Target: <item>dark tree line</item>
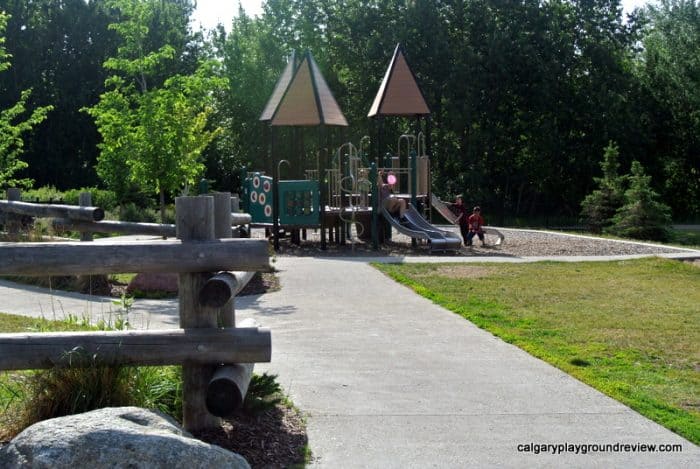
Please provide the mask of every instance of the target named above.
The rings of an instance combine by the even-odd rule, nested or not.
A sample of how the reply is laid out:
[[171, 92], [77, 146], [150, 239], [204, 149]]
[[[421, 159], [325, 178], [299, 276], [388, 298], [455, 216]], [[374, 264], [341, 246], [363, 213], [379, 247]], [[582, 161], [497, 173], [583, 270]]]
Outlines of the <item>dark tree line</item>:
[[[600, 163], [610, 142], [617, 144], [621, 172], [629, 172], [632, 161], [639, 161], [677, 220], [700, 215], [700, 10], [696, 0], [663, 0], [624, 19], [619, 0], [548, 0], [543, 2], [483, 0], [267, 0], [262, 18], [238, 15], [227, 34], [222, 27], [206, 38], [186, 27], [194, 2], [146, 0], [163, 12], [150, 27], [154, 50], [167, 42], [177, 50], [177, 60], [162, 75], [190, 72], [203, 57], [219, 58], [230, 88], [219, 95], [214, 124], [225, 130], [206, 152], [207, 177], [232, 190], [241, 166], [263, 167], [270, 130], [257, 121], [291, 50], [311, 50], [352, 127], [333, 136], [358, 143], [363, 134], [376, 137], [377, 124], [366, 117], [396, 43], [401, 43], [432, 111], [429, 124], [435, 187], [441, 197], [464, 193], [468, 201], [478, 201], [494, 213], [513, 215], [579, 215], [581, 200], [594, 189], [594, 178], [601, 175]], [[8, 52], [13, 54], [13, 70], [0, 75], [1, 105], [16, 101], [19, 90], [32, 88], [35, 105], [55, 105], [55, 109], [28, 142], [25, 157], [36, 184], [51, 184], [62, 187], [94, 184], [98, 136], [90, 117], [77, 110], [94, 104], [103, 90], [105, 75], [101, 62], [115, 53], [116, 37], [106, 25], [119, 19], [109, 5], [120, 2], [72, 0], [27, 2], [0, 0], [0, 8], [12, 15], [6, 34]], [[394, 151], [399, 133], [414, 130], [413, 120], [385, 119], [386, 142]]]

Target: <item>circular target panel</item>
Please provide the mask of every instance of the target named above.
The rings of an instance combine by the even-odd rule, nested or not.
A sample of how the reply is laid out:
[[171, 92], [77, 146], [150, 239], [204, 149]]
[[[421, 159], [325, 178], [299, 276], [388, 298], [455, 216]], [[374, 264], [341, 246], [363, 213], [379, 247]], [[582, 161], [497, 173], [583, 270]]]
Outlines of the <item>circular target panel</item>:
[[259, 176], [255, 176], [253, 179], [252, 184], [253, 182], [253, 187], [257, 189], [260, 187], [260, 178]]
[[258, 201], [261, 205], [265, 205], [266, 200], [266, 196], [265, 193], [260, 193], [258, 197]]
[[251, 202], [253, 203], [257, 202], [258, 195], [257, 192], [253, 191], [252, 193], [251, 191], [250, 198]]
[[269, 217], [272, 216], [272, 207], [269, 205], [265, 205], [264, 210], [264, 212], [265, 216]]
[[263, 190], [266, 192], [270, 192], [271, 186], [270, 182], [269, 180], [265, 180], [263, 183]]

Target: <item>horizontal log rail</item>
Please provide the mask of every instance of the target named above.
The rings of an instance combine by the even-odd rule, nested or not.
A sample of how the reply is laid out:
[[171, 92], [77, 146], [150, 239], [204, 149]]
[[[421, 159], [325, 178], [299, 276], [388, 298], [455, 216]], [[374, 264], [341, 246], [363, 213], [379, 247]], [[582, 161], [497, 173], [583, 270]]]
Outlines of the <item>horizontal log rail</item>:
[[199, 303], [204, 306], [216, 308], [220, 308], [224, 306], [246, 286], [257, 272], [220, 272], [208, 280], [204, 285], [200, 291], [199, 298]]
[[252, 222], [252, 218], [251, 214], [247, 213], [240, 213], [234, 212], [231, 214], [232, 226], [235, 226], [249, 224]]
[[55, 217], [89, 221], [101, 221], [104, 217], [104, 210], [98, 207], [86, 207], [57, 204], [42, 204], [32, 203], [10, 200], [0, 200], [0, 211], [3, 211], [18, 214], [39, 217]]
[[77, 242], [53, 243], [28, 243], [0, 245], [0, 275], [50, 276], [55, 275], [91, 275], [117, 273], [178, 273], [211, 272], [235, 270], [254, 271], [270, 271], [267, 241], [262, 239], [222, 239], [207, 241], [154, 240], [131, 242], [120, 241], [116, 242], [85, 243]]
[[90, 232], [107, 233], [134, 234], [172, 237], [176, 237], [176, 228], [174, 224], [143, 223], [107, 220], [93, 222], [60, 218], [53, 218], [52, 223], [53, 229]]
[[[255, 363], [239, 363], [235, 364], [229, 364], [219, 367], [214, 373], [208, 385], [205, 403], [208, 410], [211, 414], [221, 417], [227, 417], [242, 406], [253, 374], [254, 367]], [[261, 326], [253, 318], [242, 320], [238, 327], [247, 328], [256, 328]]]
[[268, 328], [231, 328], [223, 329], [199, 328], [195, 329], [176, 329], [145, 331], [99, 331], [81, 332], [0, 334], [0, 370], [42, 369], [57, 366], [86, 367], [96, 365], [146, 365], [151, 366], [193, 364], [269, 362], [271, 358], [271, 335]]
[[[176, 226], [172, 224], [147, 223], [106, 220], [96, 221], [76, 220], [65, 218], [54, 218], [51, 225], [58, 230], [68, 230], [86, 232], [131, 234], [135, 234], [159, 236], [172, 237], [176, 237]], [[251, 223], [251, 215], [246, 213], [232, 213], [232, 226], [244, 225]]]
[[227, 417], [231, 415], [243, 405], [252, 376], [254, 369], [254, 363], [241, 363], [220, 367], [214, 373], [209, 383], [205, 402], [208, 411], [212, 414], [219, 417]]

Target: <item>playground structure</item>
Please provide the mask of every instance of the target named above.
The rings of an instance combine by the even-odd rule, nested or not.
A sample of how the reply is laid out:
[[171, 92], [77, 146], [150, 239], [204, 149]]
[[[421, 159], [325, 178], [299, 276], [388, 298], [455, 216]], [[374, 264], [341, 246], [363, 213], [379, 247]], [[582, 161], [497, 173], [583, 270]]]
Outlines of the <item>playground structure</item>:
[[[386, 239], [390, 239], [392, 228], [410, 237], [414, 247], [422, 240], [426, 242], [432, 251], [458, 251], [461, 247], [461, 237], [453, 232], [439, 229], [428, 223], [432, 201], [429, 152], [425, 134], [420, 129], [420, 118], [431, 114], [426, 101], [408, 64], [401, 46], [398, 44], [367, 117], [378, 119], [377, 153], [381, 151], [381, 130], [384, 117], [416, 117], [416, 133], [399, 135], [395, 153], [373, 158], [369, 156], [369, 136], [362, 137], [359, 147], [350, 142], [343, 143], [331, 156], [323, 145], [315, 152], [315, 166], [308, 168], [292, 168], [292, 162], [279, 158], [271, 176], [261, 171], [247, 172], [243, 178], [241, 198], [244, 210], [251, 214], [253, 227], [265, 227], [273, 236], [275, 249], [279, 249], [279, 238], [289, 232], [293, 242], [298, 243], [308, 229], [320, 230], [322, 250], [326, 248], [327, 239], [343, 244], [349, 238], [354, 244], [355, 238], [371, 239], [375, 248]], [[347, 122], [311, 54], [307, 51], [299, 65], [293, 53], [259, 119], [271, 126], [318, 126], [320, 142], [325, 126], [348, 126]], [[380, 172], [395, 175], [394, 196], [406, 200], [408, 211], [405, 218], [400, 220], [379, 203], [378, 176]], [[281, 170], [284, 163], [304, 179], [281, 180]], [[271, 155], [276, 150], [271, 142]]]

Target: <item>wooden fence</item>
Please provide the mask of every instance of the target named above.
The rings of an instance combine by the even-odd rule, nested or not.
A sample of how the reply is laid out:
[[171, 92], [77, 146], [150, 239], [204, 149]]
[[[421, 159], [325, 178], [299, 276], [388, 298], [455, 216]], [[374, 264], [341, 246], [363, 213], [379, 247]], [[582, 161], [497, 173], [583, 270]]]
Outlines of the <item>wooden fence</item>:
[[[81, 232], [81, 241], [91, 241], [93, 232], [104, 233], [137, 234], [171, 237], [176, 237], [176, 224], [141, 223], [109, 220], [104, 220], [104, 210], [98, 207], [91, 206], [91, 192], [82, 192], [79, 197], [80, 206], [53, 204], [30, 203], [21, 201], [21, 192], [15, 188], [7, 190], [7, 200], [0, 200], [0, 214], [4, 214], [6, 229], [11, 235], [19, 231], [17, 216], [38, 217], [52, 218], [51, 223], [54, 228], [60, 230], [71, 230]], [[231, 196], [229, 192], [212, 194], [216, 199], [217, 219], [226, 224], [227, 217], [224, 212], [229, 211], [231, 226], [251, 224], [251, 215], [246, 213], [231, 212], [230, 206]]]
[[[230, 196], [212, 196], [182, 197], [176, 199], [176, 231], [178, 240], [155, 240], [137, 243], [114, 242], [97, 244], [74, 242], [48, 243], [19, 243], [0, 245], [0, 275], [19, 274], [29, 276], [62, 275], [68, 274], [83, 275], [128, 272], [178, 272], [180, 329], [149, 331], [127, 331], [19, 334], [0, 334], [0, 369], [9, 370], [85, 365], [66, 351], [78, 349], [106, 364], [123, 365], [152, 365], [181, 364], [183, 369], [183, 426], [189, 431], [215, 427], [220, 424], [219, 417], [229, 413], [243, 401], [252, 370], [252, 363], [271, 361], [271, 335], [269, 330], [258, 327], [236, 327], [233, 297], [250, 275], [241, 272], [270, 271], [267, 240], [231, 239]], [[74, 207], [66, 212], [69, 216], [76, 211]], [[82, 214], [89, 207], [77, 207]]]

